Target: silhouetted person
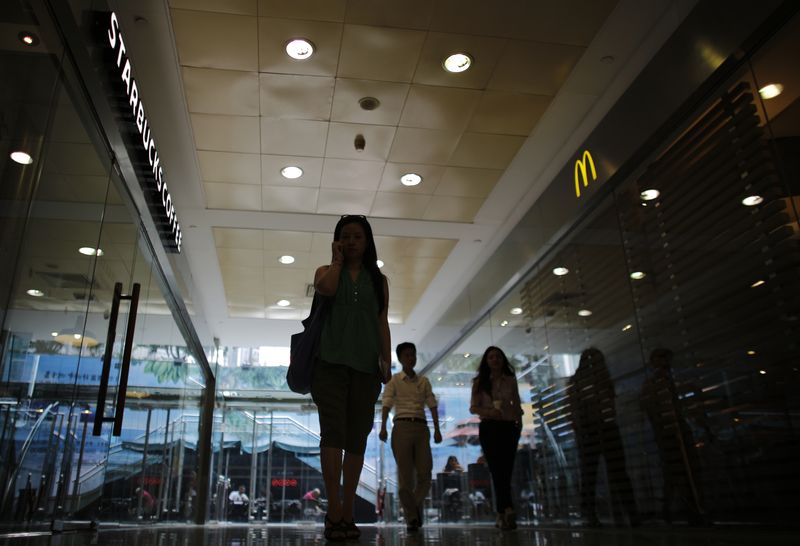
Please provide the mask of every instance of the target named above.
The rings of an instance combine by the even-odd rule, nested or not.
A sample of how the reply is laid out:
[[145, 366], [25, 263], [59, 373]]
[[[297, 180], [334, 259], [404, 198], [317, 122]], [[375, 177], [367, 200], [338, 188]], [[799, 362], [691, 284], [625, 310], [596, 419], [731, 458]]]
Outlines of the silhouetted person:
[[597, 475], [600, 455], [604, 457], [608, 474], [608, 481], [612, 494], [625, 507], [631, 526], [639, 525], [639, 519], [631, 483], [627, 474], [623, 445], [616, 419], [614, 387], [602, 352], [595, 348], [588, 348], [582, 352], [578, 368], [568, 382], [567, 395], [580, 458], [581, 478], [581, 496], [582, 514], [590, 526], [600, 525], [596, 512], [596, 495]]
[[690, 524], [701, 524], [704, 518], [696, 480], [698, 466], [698, 459], [693, 436], [685, 415], [685, 410], [674, 381], [671, 368], [673, 353], [668, 349], [659, 348], [652, 351], [649, 361], [649, 372], [642, 386], [640, 398], [640, 406], [650, 421], [661, 459], [664, 491], [663, 512], [665, 522], [671, 522], [671, 507], [673, 498], [676, 492], [688, 510]]

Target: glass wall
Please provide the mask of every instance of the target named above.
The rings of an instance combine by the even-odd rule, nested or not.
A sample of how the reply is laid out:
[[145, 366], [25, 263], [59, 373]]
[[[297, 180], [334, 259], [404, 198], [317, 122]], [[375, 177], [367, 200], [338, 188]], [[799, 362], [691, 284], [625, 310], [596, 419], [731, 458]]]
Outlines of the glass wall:
[[[448, 446], [438, 449], [437, 467], [445, 454], [456, 454], [465, 469], [480, 456], [474, 419], [467, 414], [470, 382], [485, 347], [496, 344], [506, 351], [515, 367], [523, 401], [528, 401], [513, 483], [520, 518], [536, 522], [582, 520], [588, 524], [658, 522], [676, 523], [792, 521], [800, 474], [796, 462], [800, 456], [798, 340], [800, 336], [798, 213], [800, 110], [800, 72], [790, 58], [800, 45], [800, 22], [796, 17], [751, 59], [746, 69], [725, 84], [625, 178], [607, 182], [615, 186], [550, 251], [430, 375], [441, 400]], [[481, 482], [476, 471], [469, 471], [452, 500], [441, 486], [432, 495], [443, 507], [452, 502], [460, 519], [478, 510], [475, 494]]]
[[4, 42], [0, 54], [0, 220], [0, 328], [0, 516], [4, 528], [63, 520], [142, 521], [191, 518], [195, 507], [199, 401], [204, 379], [165, 301], [163, 277], [134, 208], [98, 128], [71, 58], [26, 2], [8, 2], [3, 9]]

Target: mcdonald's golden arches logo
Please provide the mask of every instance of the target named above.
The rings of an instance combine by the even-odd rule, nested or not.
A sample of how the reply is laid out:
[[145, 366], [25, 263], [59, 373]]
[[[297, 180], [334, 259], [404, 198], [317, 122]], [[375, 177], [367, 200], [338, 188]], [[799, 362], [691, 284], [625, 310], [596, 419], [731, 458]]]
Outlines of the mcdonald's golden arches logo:
[[580, 198], [580, 190], [581, 182], [584, 187], [588, 187], [589, 181], [589, 174], [591, 174], [591, 180], [593, 181], [597, 179], [596, 168], [591, 154], [587, 149], [583, 153], [581, 158], [576, 160], [574, 168], [574, 180], [576, 197]]

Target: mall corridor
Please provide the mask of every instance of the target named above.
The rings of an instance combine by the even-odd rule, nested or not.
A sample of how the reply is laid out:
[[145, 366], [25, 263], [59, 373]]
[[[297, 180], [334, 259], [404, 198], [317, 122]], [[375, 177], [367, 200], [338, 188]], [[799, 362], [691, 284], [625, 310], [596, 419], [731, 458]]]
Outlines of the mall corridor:
[[0, 4], [0, 544], [92, 544], [213, 545], [306, 544], [361, 535], [360, 544], [710, 545], [795, 544], [800, 536], [800, 73], [800, 0], [3, 0]]

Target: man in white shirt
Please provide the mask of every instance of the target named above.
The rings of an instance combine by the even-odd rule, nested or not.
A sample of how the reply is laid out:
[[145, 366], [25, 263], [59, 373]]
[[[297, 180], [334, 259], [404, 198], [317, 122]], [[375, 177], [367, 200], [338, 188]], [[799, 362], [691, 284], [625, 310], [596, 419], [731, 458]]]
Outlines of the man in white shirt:
[[397, 345], [396, 354], [404, 370], [393, 376], [384, 389], [382, 415], [382, 424], [379, 436], [380, 440], [385, 442], [387, 438], [386, 422], [391, 408], [395, 407], [391, 445], [398, 469], [398, 495], [405, 514], [408, 531], [415, 532], [422, 524], [422, 507], [431, 485], [432, 469], [432, 458], [430, 446], [430, 436], [424, 410], [426, 405], [430, 410], [434, 425], [434, 440], [438, 445], [442, 440], [438, 417], [437, 402], [428, 379], [415, 374], [414, 369], [416, 362], [416, 349], [413, 343], [405, 342]]
[[230, 515], [232, 520], [239, 521], [247, 521], [247, 506], [249, 503], [249, 499], [245, 492], [246, 490], [244, 485], [240, 485], [238, 491], [236, 489], [229, 494], [230, 510]]

